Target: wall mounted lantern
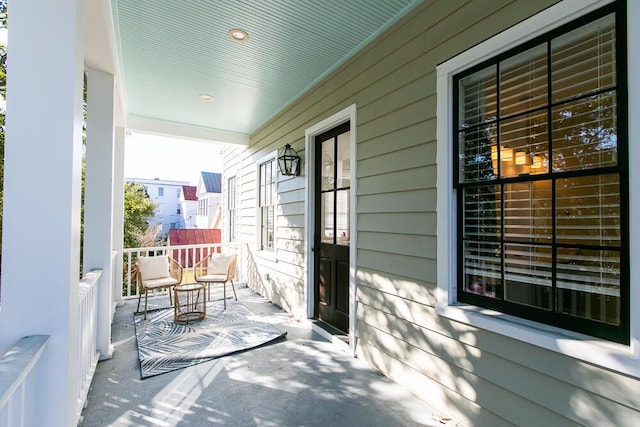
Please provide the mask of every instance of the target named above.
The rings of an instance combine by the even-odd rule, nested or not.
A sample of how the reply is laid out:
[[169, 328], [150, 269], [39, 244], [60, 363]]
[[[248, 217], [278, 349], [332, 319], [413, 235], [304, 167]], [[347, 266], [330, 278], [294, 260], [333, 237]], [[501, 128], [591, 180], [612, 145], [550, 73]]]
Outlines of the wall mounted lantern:
[[278, 153], [278, 166], [281, 174], [287, 176], [298, 176], [299, 174], [300, 158], [296, 151], [289, 145], [291, 144], [286, 144]]

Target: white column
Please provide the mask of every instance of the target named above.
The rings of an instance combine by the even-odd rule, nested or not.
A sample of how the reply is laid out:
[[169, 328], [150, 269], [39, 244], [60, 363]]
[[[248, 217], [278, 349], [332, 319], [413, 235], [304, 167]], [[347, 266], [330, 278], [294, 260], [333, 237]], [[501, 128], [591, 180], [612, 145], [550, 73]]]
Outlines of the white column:
[[84, 25], [84, 2], [80, 0], [32, 0], [11, 2], [8, 29], [11, 50], [8, 73], [4, 184], [4, 193], [0, 330], [0, 353], [4, 353], [23, 336], [38, 334], [51, 335], [41, 361], [34, 399], [40, 405], [37, 414], [33, 414], [35, 425], [67, 426], [76, 424], [75, 413], [78, 395], [78, 344], [77, 333], [80, 238], [80, 205], [82, 146], [82, 104]]
[[115, 127], [114, 150], [114, 165], [113, 188], [113, 237], [112, 244], [113, 250], [117, 252], [113, 274], [113, 299], [116, 304], [121, 305], [125, 303], [122, 297], [123, 267], [123, 258], [122, 254], [124, 229], [124, 157], [125, 133], [125, 129], [121, 127]]
[[114, 79], [113, 75], [97, 70], [89, 68], [87, 72], [87, 134], [86, 155], [83, 266], [84, 274], [93, 269], [102, 269], [102, 274], [98, 284], [97, 345], [102, 360], [112, 356], [111, 333], [112, 307], [113, 303], [111, 262], [112, 248], [112, 192], [114, 161]]

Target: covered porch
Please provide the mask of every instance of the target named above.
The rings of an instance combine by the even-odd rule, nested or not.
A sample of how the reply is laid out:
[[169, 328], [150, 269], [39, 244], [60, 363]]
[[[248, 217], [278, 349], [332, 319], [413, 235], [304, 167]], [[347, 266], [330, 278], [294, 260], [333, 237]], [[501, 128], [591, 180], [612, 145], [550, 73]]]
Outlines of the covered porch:
[[[345, 2], [190, 2], [143, 0], [13, 0], [8, 17], [9, 56], [4, 177], [0, 337], [0, 425], [77, 426], [89, 395], [84, 423], [173, 424], [183, 421], [271, 425], [301, 424], [299, 411], [309, 425], [328, 413], [342, 416], [340, 400], [357, 415], [368, 408], [391, 424], [443, 422], [424, 400], [470, 425], [637, 425], [640, 376], [640, 288], [636, 279], [640, 259], [638, 149], [640, 98], [639, 2], [632, 0], [451, 1], [447, 0], [356, 0]], [[241, 268], [244, 301], [290, 332], [288, 341], [140, 382], [132, 353], [129, 272], [122, 245], [125, 134], [130, 130], [225, 144], [223, 180], [224, 243], [240, 245], [247, 261]], [[491, 187], [490, 203], [509, 186], [536, 181], [550, 187], [549, 229], [544, 276], [550, 303], [532, 305], [538, 293], [508, 299], [509, 275], [516, 271], [519, 290], [542, 277], [530, 238], [497, 233], [489, 248], [466, 251], [465, 190]], [[305, 322], [319, 314], [318, 305], [332, 299], [322, 279], [339, 277], [343, 331], [348, 330], [349, 351], [342, 353], [313, 334]], [[487, 229], [504, 230], [509, 220], [528, 233], [539, 229], [528, 212], [538, 211], [536, 194], [514, 189], [522, 203], [487, 210], [469, 201], [468, 211], [491, 212], [473, 247], [484, 248]], [[558, 206], [578, 200], [577, 193], [557, 191], [584, 176], [612, 179], [577, 185], [598, 200], [580, 223]], [[457, 119], [504, 99], [524, 107], [513, 116], [483, 112], [474, 127], [480, 137], [468, 146]], [[512, 96], [502, 98], [499, 72], [504, 63], [534, 66], [541, 57], [545, 73], [530, 72]], [[469, 146], [468, 165], [486, 165], [513, 174], [493, 181], [495, 171], [478, 181], [460, 182], [459, 150]], [[579, 147], [570, 157], [602, 166], [555, 171], [550, 162], [540, 175], [536, 156], [563, 156], [564, 147]], [[380, 375], [361, 367], [361, 360], [421, 398], [413, 407], [383, 403], [399, 390]], [[281, 174], [276, 167], [280, 151], [289, 145], [301, 154], [301, 175]], [[591, 229], [613, 239], [605, 245], [584, 242], [578, 233], [567, 242], [554, 231]], [[570, 89], [555, 102], [554, 63], [590, 72], [567, 72]], [[248, 291], [256, 290], [294, 317], [270, 311]], [[461, 82], [469, 78], [474, 101], [460, 103]], [[551, 55], [556, 45], [579, 53], [557, 61]], [[518, 124], [517, 141], [500, 140], [512, 122]], [[532, 148], [520, 140], [545, 135], [547, 143]], [[83, 84], [86, 78], [86, 142], [83, 146]], [[528, 120], [544, 110], [543, 133]], [[576, 297], [565, 306], [557, 303], [566, 289]], [[322, 258], [323, 243], [341, 255]], [[515, 263], [507, 265], [506, 248], [528, 248], [513, 250]], [[237, 410], [236, 401], [252, 409], [252, 416]], [[559, 106], [584, 106], [585, 115]], [[573, 263], [573, 248], [588, 252]], [[398, 391], [399, 402], [417, 402]], [[476, 285], [474, 274], [492, 279]], [[539, 97], [545, 105], [524, 106]], [[480, 267], [466, 263], [471, 252]], [[81, 198], [83, 172], [86, 176], [84, 202]], [[595, 92], [579, 89], [592, 81]], [[592, 132], [595, 140], [574, 139]], [[608, 102], [581, 102], [595, 96]], [[93, 406], [102, 399], [108, 407]]]

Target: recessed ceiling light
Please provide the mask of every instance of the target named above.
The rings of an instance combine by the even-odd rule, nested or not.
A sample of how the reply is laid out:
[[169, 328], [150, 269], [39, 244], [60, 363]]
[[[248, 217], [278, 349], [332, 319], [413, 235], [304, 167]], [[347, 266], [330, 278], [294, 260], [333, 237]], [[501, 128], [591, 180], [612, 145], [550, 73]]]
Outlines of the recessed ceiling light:
[[201, 100], [206, 101], [211, 101], [213, 100], [213, 96], [208, 94], [200, 94], [199, 97]]
[[244, 42], [249, 38], [248, 33], [240, 29], [230, 29], [228, 33], [229, 38], [233, 41], [238, 42]]

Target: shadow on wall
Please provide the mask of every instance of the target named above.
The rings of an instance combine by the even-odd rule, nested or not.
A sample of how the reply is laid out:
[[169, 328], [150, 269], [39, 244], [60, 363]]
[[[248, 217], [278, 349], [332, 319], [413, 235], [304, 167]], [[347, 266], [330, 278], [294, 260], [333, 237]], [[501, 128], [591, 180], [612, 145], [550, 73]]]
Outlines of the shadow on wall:
[[260, 272], [259, 267], [255, 260], [251, 251], [249, 250], [246, 257], [246, 283], [248, 287], [270, 301], [272, 303], [298, 318], [307, 318], [305, 306], [303, 285], [304, 287], [304, 282], [293, 280], [275, 280], [271, 273], [266, 276]]
[[299, 288], [304, 284], [292, 278], [280, 275], [277, 282], [273, 278], [273, 277], [268, 280], [274, 300], [273, 303], [277, 305], [297, 319], [307, 319], [306, 304], [304, 300], [304, 291]]
[[[357, 353], [372, 366], [404, 385], [432, 403], [443, 408], [458, 408], [457, 418], [471, 425], [500, 425], [510, 421], [518, 424], [549, 425], [573, 422], [591, 425], [628, 425], [638, 415], [633, 408], [636, 404], [633, 390], [636, 383], [626, 377], [590, 367], [560, 354], [550, 352], [526, 343], [505, 338], [491, 332], [472, 328], [441, 317], [434, 310], [435, 286], [411, 286], [411, 280], [378, 272], [361, 271], [358, 276], [357, 334], [359, 338]], [[620, 405], [611, 404], [611, 400], [624, 402]], [[505, 405], [509, 400], [514, 404]]]
[[246, 283], [249, 288], [263, 296], [271, 301], [271, 296], [268, 291], [261, 276], [257, 265], [252, 254], [251, 250], [246, 250]]

